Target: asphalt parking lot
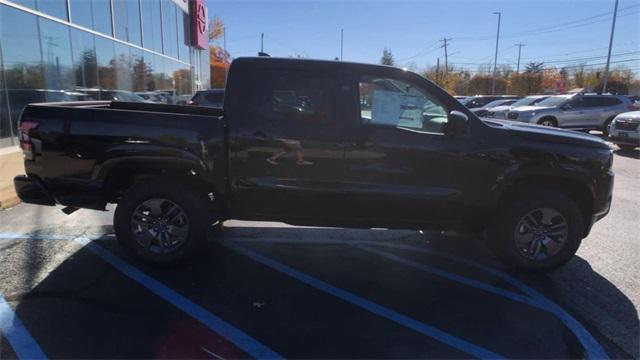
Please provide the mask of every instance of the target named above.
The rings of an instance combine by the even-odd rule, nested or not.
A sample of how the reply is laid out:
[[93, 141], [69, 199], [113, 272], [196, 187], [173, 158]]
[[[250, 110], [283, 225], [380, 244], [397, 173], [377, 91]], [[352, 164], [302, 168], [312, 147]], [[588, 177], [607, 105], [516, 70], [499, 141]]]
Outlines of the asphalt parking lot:
[[456, 358], [467, 357], [490, 358], [638, 358], [638, 335], [640, 227], [639, 156], [635, 153], [618, 153], [613, 164], [616, 175], [613, 206], [610, 215], [597, 224], [573, 260], [564, 267], [545, 275], [513, 274], [504, 269], [484, 246], [482, 238], [473, 234], [293, 227], [284, 224], [228, 221], [223, 232], [211, 234], [211, 239], [194, 261], [173, 267], [149, 267], [120, 250], [110, 228], [112, 212], [79, 211], [67, 217], [56, 208], [24, 205], [0, 212], [0, 358], [136, 358], [140, 357], [195, 358], [281, 357], [292, 358]]

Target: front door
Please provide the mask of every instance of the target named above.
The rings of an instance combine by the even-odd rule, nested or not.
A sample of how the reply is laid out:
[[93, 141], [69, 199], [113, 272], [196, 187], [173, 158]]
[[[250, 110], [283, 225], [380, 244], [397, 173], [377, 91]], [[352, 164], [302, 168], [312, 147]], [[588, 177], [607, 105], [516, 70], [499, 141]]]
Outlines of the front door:
[[[345, 182], [350, 185], [349, 202], [355, 215], [363, 221], [385, 227], [402, 227], [428, 223], [437, 226], [457, 221], [462, 214], [461, 207], [463, 202], [465, 182], [472, 181], [465, 173], [473, 174], [476, 169], [466, 168], [465, 151], [474, 145], [469, 133], [451, 137], [444, 134], [449, 110], [457, 109], [441, 91], [434, 96], [420, 80], [372, 73], [356, 75], [351, 81], [353, 87], [358, 90], [358, 98], [353, 100], [353, 108], [345, 156]], [[482, 183], [483, 174], [474, 173], [477, 182]]]
[[338, 205], [340, 198], [337, 194], [342, 179], [344, 149], [342, 145], [342, 130], [336, 114], [336, 79], [330, 71], [310, 72], [304, 70], [267, 68], [263, 69], [254, 69], [250, 75], [246, 74], [251, 80], [246, 84], [248, 96], [238, 118], [231, 119], [230, 170], [235, 216], [242, 217], [286, 220], [288, 217], [301, 218], [317, 218], [332, 214], [331, 207]]

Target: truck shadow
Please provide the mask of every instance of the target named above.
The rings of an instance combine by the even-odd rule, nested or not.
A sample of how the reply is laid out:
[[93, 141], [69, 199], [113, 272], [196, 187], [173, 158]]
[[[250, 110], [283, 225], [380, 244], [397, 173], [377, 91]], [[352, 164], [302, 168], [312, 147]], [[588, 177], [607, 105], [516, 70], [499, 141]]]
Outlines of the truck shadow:
[[[123, 252], [112, 235], [105, 235], [82, 248], [62, 262], [30, 291], [7, 300], [20, 300], [15, 311], [48, 356], [58, 358], [81, 357], [174, 357], [211, 358], [198, 345], [185, 339], [183, 343], [175, 343], [176, 333], [183, 329], [187, 316], [99, 258], [86, 246], [100, 246], [189, 299], [259, 339], [286, 357], [416, 357], [424, 354], [419, 341], [403, 340], [403, 346], [392, 350], [384, 343], [395, 339], [387, 328], [371, 326], [363, 339], [350, 332], [347, 319], [336, 317], [336, 305], [329, 306], [313, 291], [262, 266], [230, 249], [228, 244], [239, 245], [304, 272], [318, 276], [333, 284], [336, 279], [348, 279], [339, 285], [355, 293], [373, 297], [381, 289], [359, 288], [374, 271], [389, 272], [406, 282], [421, 281], [425, 293], [438, 292], [443, 301], [460, 302], [458, 290], [418, 273], [415, 268], [386, 262], [359, 247], [376, 249], [447, 272], [516, 292], [519, 285], [507, 282], [503, 276], [514, 279], [542, 294], [580, 322], [595, 338], [611, 357], [638, 357], [638, 313], [630, 299], [611, 282], [593, 270], [583, 258], [576, 257], [564, 267], [548, 274], [521, 274], [509, 272], [491, 254], [476, 236], [457, 233], [419, 233], [415, 231], [368, 230], [324, 228], [230, 226], [215, 234], [193, 261], [171, 267], [148, 266]], [[479, 295], [467, 300], [470, 308], [478, 312], [487, 307], [497, 310], [495, 323], [485, 324], [489, 329], [482, 345], [491, 349], [497, 347], [510, 357], [584, 357], [586, 352], [575, 336], [559, 323], [521, 317], [532, 315], [525, 305], [482, 304], [477, 301], [493, 301]], [[499, 339], [512, 335], [523, 321], [531, 327], [541, 326], [548, 339], [505, 342]], [[403, 310], [410, 299], [422, 296], [399, 287], [387, 306]], [[343, 331], [347, 342], [336, 346], [331, 354], [316, 339]], [[470, 325], [467, 321], [456, 324], [457, 314], [450, 313], [451, 327], [465, 333]], [[373, 267], [353, 272], [346, 271], [367, 263]], [[460, 357], [459, 353], [439, 353], [438, 357]], [[309, 330], [308, 317], [314, 312], [313, 330]], [[487, 268], [491, 271], [479, 275], [478, 266]], [[293, 304], [300, 299], [309, 300], [308, 304]], [[255, 304], [268, 304], [264, 310]], [[262, 310], [261, 316], [250, 315]]]

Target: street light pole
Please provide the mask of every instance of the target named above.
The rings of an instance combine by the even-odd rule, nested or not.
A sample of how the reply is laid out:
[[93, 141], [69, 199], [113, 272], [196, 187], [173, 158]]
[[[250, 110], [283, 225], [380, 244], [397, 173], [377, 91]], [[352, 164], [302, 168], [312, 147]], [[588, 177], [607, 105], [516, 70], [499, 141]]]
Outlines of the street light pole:
[[491, 91], [493, 96], [495, 93], [495, 86], [497, 70], [497, 62], [498, 50], [499, 38], [500, 30], [501, 16], [501, 12], [495, 12], [492, 14], [497, 14], [498, 16], [498, 22], [496, 40], [495, 52], [494, 61], [494, 66], [492, 80], [492, 89]]
[[519, 69], [521, 57], [521, 48], [525, 45], [521, 43], [517, 43], [519, 44], [514, 44], [519, 47], [518, 56], [517, 67], [517, 71], [516, 71], [519, 75]]
[[343, 41], [344, 29], [341, 29], [341, 37], [340, 54], [340, 61], [343, 61]]
[[613, 17], [612, 25], [610, 34], [610, 38], [606, 65], [604, 77], [604, 80], [602, 92], [605, 93], [607, 92], [607, 86], [609, 74], [610, 60], [612, 49], [612, 45], [613, 41], [616, 22], [617, 13], [618, 5], [618, 0], [615, 0], [614, 10]]

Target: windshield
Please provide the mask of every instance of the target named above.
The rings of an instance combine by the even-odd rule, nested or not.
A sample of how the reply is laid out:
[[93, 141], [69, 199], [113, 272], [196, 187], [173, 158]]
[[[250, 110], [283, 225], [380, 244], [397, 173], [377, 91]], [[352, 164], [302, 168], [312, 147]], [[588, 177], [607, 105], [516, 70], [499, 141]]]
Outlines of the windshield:
[[533, 105], [538, 103], [544, 100], [546, 98], [542, 97], [526, 97], [517, 101], [512, 104], [513, 107], [524, 106]]
[[571, 97], [563, 96], [552, 96], [536, 104], [537, 106], [550, 107], [556, 107], [561, 105], [565, 102], [569, 100]]
[[485, 105], [487, 108], [495, 107], [503, 105], [507, 105], [515, 101], [516, 100], [499, 99], [501, 100], [495, 100]]

